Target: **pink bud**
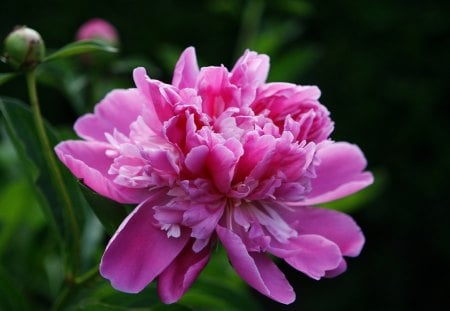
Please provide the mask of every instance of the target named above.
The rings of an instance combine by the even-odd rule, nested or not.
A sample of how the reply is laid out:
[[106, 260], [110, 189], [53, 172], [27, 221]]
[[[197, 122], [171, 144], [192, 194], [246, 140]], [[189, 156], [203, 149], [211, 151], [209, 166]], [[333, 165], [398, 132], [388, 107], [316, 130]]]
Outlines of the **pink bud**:
[[98, 18], [94, 18], [84, 23], [79, 29], [76, 36], [76, 39], [79, 40], [98, 39], [107, 41], [113, 45], [118, 45], [119, 41], [119, 36], [117, 31], [115, 27], [108, 22], [102, 19]]

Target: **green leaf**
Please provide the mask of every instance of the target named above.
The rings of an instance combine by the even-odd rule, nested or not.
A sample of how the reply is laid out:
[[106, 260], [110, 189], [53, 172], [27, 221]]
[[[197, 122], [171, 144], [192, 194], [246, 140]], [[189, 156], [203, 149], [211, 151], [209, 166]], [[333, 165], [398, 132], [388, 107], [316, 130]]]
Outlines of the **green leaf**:
[[5, 270], [1, 264], [0, 266], [0, 310], [7, 310], [16, 311], [31, 310], [20, 286], [15, 282], [6, 269]]
[[34, 196], [26, 179], [23, 178], [7, 184], [4, 188], [0, 189], [0, 256], [6, 253], [8, 244], [15, 240], [22, 225], [26, 223], [28, 227], [35, 228], [40, 227], [44, 220], [42, 214], [36, 205]]
[[68, 44], [45, 58], [44, 61], [45, 62], [68, 57], [85, 53], [98, 52], [102, 51], [103, 52], [115, 53], [118, 52], [118, 49], [101, 40], [81, 40], [83, 41], [78, 41]]
[[37, 69], [37, 78], [38, 82], [59, 90], [67, 98], [75, 111], [78, 115], [84, 114], [88, 112], [87, 109], [85, 97], [85, 89], [88, 84], [88, 78], [85, 74], [79, 73], [77, 69], [79, 69], [78, 63], [68, 59], [58, 59], [58, 60], [41, 64]]
[[228, 261], [226, 253], [221, 246], [216, 251], [211, 254], [211, 258], [208, 264], [190, 289], [185, 294], [180, 301], [180, 303], [195, 310], [238, 310], [254, 311], [261, 310], [261, 307], [254, 297], [251, 296], [248, 285], [238, 276]]
[[[0, 98], [0, 109], [5, 120], [7, 132], [11, 140], [20, 159], [23, 169], [32, 188], [35, 192], [36, 199], [43, 210], [51, 228], [56, 232], [60, 242], [64, 239], [70, 241], [72, 238], [69, 227], [68, 219], [65, 215], [60, 195], [54, 186], [54, 181], [51, 175], [51, 171], [42, 151], [43, 147], [36, 132], [33, 119], [32, 114], [28, 107], [19, 101], [9, 98]], [[75, 179], [65, 167], [58, 163], [60, 168], [65, 186], [68, 190], [69, 195], [74, 207], [78, 210], [75, 211], [79, 223], [83, 223], [84, 211], [88, 206], [81, 192]], [[47, 123], [46, 125], [46, 132], [53, 147], [58, 141], [56, 135]]]
[[120, 204], [116, 202], [106, 198], [94, 192], [89, 188], [80, 182], [80, 186], [85, 197], [94, 212], [106, 230], [109, 234], [113, 234], [117, 228], [127, 215], [125, 208]]
[[273, 64], [270, 72], [269, 81], [293, 81], [297, 80], [309, 70], [312, 66], [318, 59], [320, 55], [320, 51], [316, 47], [312, 46], [305, 46], [301, 47], [289, 49], [281, 55], [279, 57], [278, 61]]
[[152, 310], [150, 306], [154, 307], [160, 304], [156, 289], [155, 283], [153, 283], [140, 292], [132, 295], [118, 291], [112, 287], [108, 281], [100, 278], [97, 282], [90, 287], [86, 287], [80, 290], [77, 296], [71, 302], [70, 310], [148, 310]]
[[14, 73], [0, 73], [0, 85], [1, 85], [16, 77], [17, 75], [18, 77], [18, 73], [12, 72]]

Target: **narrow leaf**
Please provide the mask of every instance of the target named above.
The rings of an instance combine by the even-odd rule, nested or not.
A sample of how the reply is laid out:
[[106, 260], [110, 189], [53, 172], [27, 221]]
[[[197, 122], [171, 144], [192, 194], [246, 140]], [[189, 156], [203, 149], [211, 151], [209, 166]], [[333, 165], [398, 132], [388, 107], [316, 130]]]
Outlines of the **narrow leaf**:
[[44, 61], [45, 62], [81, 54], [86, 53], [104, 51], [102, 52], [107, 52], [114, 53], [118, 52], [118, 49], [101, 40], [81, 40], [83, 41], [78, 41], [68, 44], [45, 58]]
[[[17, 100], [9, 98], [0, 98], [0, 109], [4, 117], [6, 126], [7, 132], [14, 146], [22, 164], [25, 173], [36, 195], [36, 199], [43, 210], [50, 226], [57, 232], [60, 239], [63, 238], [70, 240], [72, 239], [69, 228], [68, 220], [65, 216], [60, 197], [62, 195], [54, 188], [54, 183], [49, 166], [42, 151], [43, 148], [35, 129], [31, 111], [29, 110], [27, 106]], [[83, 223], [84, 208], [87, 209], [87, 204], [82, 195], [76, 181], [66, 168], [59, 164], [65, 186], [68, 190], [69, 195], [74, 207], [77, 207], [76, 214], [79, 223]], [[53, 147], [58, 141], [56, 135], [47, 123], [46, 125], [46, 132]]]
[[13, 311], [18, 310], [32, 310], [28, 304], [27, 300], [24, 295], [22, 290], [9, 274], [9, 272], [0, 264], [0, 297], [2, 297], [0, 300], [0, 310], [9, 310]]
[[94, 212], [104, 227], [109, 234], [113, 234], [117, 228], [127, 215], [127, 213], [123, 205], [99, 195], [86, 186], [80, 182], [80, 186], [85, 197]]
[[0, 73], [0, 85], [1, 85], [16, 77], [17, 75], [18, 77], [18, 73], [12, 72], [14, 73]]

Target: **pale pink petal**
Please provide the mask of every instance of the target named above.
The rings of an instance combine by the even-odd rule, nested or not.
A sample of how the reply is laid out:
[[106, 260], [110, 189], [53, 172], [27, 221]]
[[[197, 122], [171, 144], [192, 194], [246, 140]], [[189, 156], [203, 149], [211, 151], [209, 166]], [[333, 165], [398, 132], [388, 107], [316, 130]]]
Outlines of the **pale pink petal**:
[[113, 160], [105, 155], [106, 151], [112, 147], [105, 143], [89, 141], [66, 141], [59, 144], [55, 147], [55, 151], [59, 158], [79, 180], [80, 178], [84, 184], [96, 192], [111, 199], [121, 203], [140, 203], [148, 197], [149, 193], [147, 189], [132, 189], [121, 186], [113, 182], [114, 176], [107, 174]]
[[359, 255], [364, 244], [365, 240], [364, 236], [360, 228], [350, 216], [338, 211], [315, 207], [294, 207], [292, 211], [281, 211], [283, 218], [291, 222], [291, 226], [295, 228], [300, 234], [313, 234], [322, 236], [338, 245], [343, 255], [354, 257]]
[[[155, 118], [151, 115], [156, 115], [161, 123], [168, 120], [174, 115], [173, 110], [173, 106], [179, 99], [176, 89], [172, 86], [161, 82], [157, 80], [150, 79], [147, 75], [146, 71], [143, 67], [134, 68], [133, 75], [134, 81], [138, 89], [150, 103], [147, 106], [148, 114], [148, 118]], [[149, 124], [152, 129], [154, 129], [153, 124]]]
[[144, 98], [137, 89], [129, 89], [127, 90], [115, 90], [109, 93], [96, 107], [93, 114], [86, 114], [78, 119], [74, 126], [75, 130], [79, 136], [88, 140], [107, 141], [105, 137], [105, 133], [113, 133], [114, 129], [125, 135], [128, 135], [130, 131], [130, 126], [142, 112], [142, 108], [146, 102]]
[[318, 100], [320, 96], [320, 90], [315, 86], [301, 86], [288, 83], [267, 83], [258, 88], [256, 99], [251, 105], [255, 113], [260, 113], [267, 114], [275, 123], [279, 128], [291, 132], [298, 141], [312, 141], [318, 143], [328, 138], [333, 129], [333, 123], [329, 117], [329, 111]]
[[209, 259], [211, 251], [210, 247], [205, 247], [201, 252], [197, 253], [192, 251], [192, 243], [189, 243], [183, 250], [162, 273], [158, 276], [158, 292], [161, 299], [164, 303], [173, 303], [179, 300], [183, 294], [187, 291], [203, 269], [207, 263]]
[[256, 87], [262, 84], [266, 81], [268, 75], [269, 69], [269, 57], [264, 54], [258, 54], [252, 51], [246, 50], [242, 56], [238, 59], [235, 65], [231, 71], [231, 76], [230, 80], [235, 84], [242, 87], [242, 86], [251, 85]]
[[175, 67], [172, 83], [172, 85], [180, 89], [185, 88], [194, 88], [196, 84], [196, 80], [199, 73], [199, 70], [195, 53], [195, 49], [192, 47], [188, 47], [181, 55]]
[[220, 240], [224, 246], [233, 267], [240, 276], [251, 286], [263, 294], [281, 303], [288, 304], [292, 303], [295, 299], [295, 294], [291, 286], [281, 271], [277, 267], [265, 254], [254, 252], [249, 253], [239, 236], [227, 228], [218, 225], [216, 231]]
[[255, 98], [257, 88], [266, 81], [269, 70], [269, 56], [262, 54], [258, 54], [247, 49], [244, 54], [237, 61], [231, 72], [230, 81], [241, 89], [241, 106], [248, 106]]
[[275, 255], [282, 258], [293, 267], [314, 279], [319, 279], [325, 275], [326, 271], [336, 269], [342, 260], [342, 255], [337, 245], [331, 241], [319, 235], [306, 234], [293, 238], [291, 238], [287, 244], [280, 244], [284, 249], [270, 248], [269, 251]]
[[158, 194], [138, 206], [123, 222], [110, 241], [102, 258], [100, 266], [100, 272], [102, 276], [110, 280], [112, 286], [121, 291], [131, 293], [136, 293], [140, 291], [164, 270], [168, 267], [185, 246], [189, 239], [189, 234], [183, 234], [178, 238], [168, 238], [165, 232], [155, 225], [153, 206], [159, 204], [158, 199]]
[[305, 200], [294, 204], [305, 206], [318, 204], [338, 199], [358, 191], [370, 185], [373, 181], [372, 173], [363, 171], [367, 164], [365, 157], [359, 148], [355, 145], [343, 142], [329, 143], [323, 144], [321, 148], [318, 148], [317, 154], [320, 164], [315, 168], [317, 176], [311, 180], [311, 184], [312, 190]]

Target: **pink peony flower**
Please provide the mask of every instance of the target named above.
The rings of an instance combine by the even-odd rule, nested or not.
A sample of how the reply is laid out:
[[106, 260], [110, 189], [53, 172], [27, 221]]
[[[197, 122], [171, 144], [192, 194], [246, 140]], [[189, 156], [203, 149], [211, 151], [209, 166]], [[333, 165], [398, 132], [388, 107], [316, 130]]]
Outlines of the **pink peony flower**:
[[119, 36], [117, 31], [115, 27], [108, 22], [102, 19], [98, 18], [94, 18], [84, 23], [79, 29], [76, 35], [76, 39], [78, 40], [99, 39], [107, 41], [116, 46], [119, 42]]
[[93, 113], [82, 117], [75, 123], [75, 130], [84, 140], [62, 142], [55, 148], [60, 160], [88, 186], [100, 194], [119, 202], [139, 204], [123, 222], [108, 244], [100, 265], [100, 274], [111, 281], [113, 288], [135, 294], [157, 278], [159, 295], [166, 304], [177, 301], [191, 285], [207, 263], [214, 244], [221, 241], [236, 272], [250, 285], [263, 294], [281, 303], [289, 304], [295, 300], [295, 293], [283, 274], [272, 261], [268, 254], [281, 258], [294, 268], [315, 279], [337, 275], [346, 270], [345, 256], [358, 256], [364, 243], [364, 236], [352, 218], [340, 212], [311, 206], [346, 196], [372, 184], [373, 178], [369, 172], [363, 172], [367, 162], [357, 146], [344, 142], [333, 142], [329, 138], [333, 125], [326, 108], [319, 103], [320, 90], [314, 86], [301, 86], [284, 83], [265, 83], [269, 67], [269, 57], [246, 51], [230, 72], [223, 66], [198, 68], [194, 48], [184, 50], [175, 68], [172, 85], [149, 78], [143, 68], [134, 69], [134, 80], [137, 88], [113, 91], [100, 102]]

